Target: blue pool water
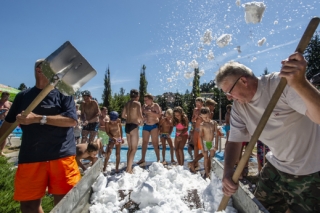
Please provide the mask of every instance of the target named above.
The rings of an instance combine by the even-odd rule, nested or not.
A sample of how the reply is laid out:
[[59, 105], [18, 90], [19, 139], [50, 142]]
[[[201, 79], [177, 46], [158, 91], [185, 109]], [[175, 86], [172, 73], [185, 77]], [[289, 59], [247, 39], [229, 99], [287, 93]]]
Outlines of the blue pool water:
[[[153, 147], [149, 146], [151, 147], [148, 147], [145, 160], [149, 162], [155, 162], [156, 160], [156, 156]], [[126, 162], [127, 160], [127, 155], [128, 147], [121, 147], [120, 158], [120, 162]], [[136, 162], [140, 160], [141, 158], [141, 147], [138, 147], [138, 149], [136, 153], [134, 158], [134, 162]], [[168, 146], [166, 149], [165, 159], [167, 162], [171, 162], [170, 149]], [[109, 162], [115, 162], [116, 160], [115, 152], [116, 152], [115, 148], [114, 148], [110, 157]], [[184, 148], [184, 152], [185, 160], [187, 161], [191, 161], [191, 159], [186, 147]], [[162, 148], [160, 148], [160, 159], [162, 162]], [[175, 155], [174, 153], [174, 157], [175, 161], [177, 161]]]

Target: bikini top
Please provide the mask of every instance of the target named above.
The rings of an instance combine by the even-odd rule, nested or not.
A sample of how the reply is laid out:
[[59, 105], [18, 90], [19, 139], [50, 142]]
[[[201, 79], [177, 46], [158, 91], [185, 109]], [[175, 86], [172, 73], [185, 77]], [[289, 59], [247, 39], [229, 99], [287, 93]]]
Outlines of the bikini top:
[[186, 128], [185, 126], [180, 123], [179, 122], [176, 126], [177, 131], [178, 130], [182, 130]]

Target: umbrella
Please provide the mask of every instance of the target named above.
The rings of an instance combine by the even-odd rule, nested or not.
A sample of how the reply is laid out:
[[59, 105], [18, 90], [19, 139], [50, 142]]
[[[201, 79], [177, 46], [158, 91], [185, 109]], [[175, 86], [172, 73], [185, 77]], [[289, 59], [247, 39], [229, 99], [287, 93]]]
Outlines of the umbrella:
[[14, 99], [16, 95], [17, 94], [21, 91], [19, 90], [14, 88], [1, 84], [0, 85], [0, 94], [2, 94], [2, 92], [8, 92], [10, 94], [9, 101], [11, 101], [11, 103]]

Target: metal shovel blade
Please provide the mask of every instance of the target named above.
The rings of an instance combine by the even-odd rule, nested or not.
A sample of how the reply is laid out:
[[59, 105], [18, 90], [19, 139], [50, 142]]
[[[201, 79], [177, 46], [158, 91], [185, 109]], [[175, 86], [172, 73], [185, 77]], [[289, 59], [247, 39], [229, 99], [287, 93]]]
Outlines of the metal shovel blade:
[[87, 82], [97, 74], [97, 73], [84, 57], [80, 54], [74, 46], [68, 41], [67, 41], [55, 51], [50, 55], [46, 58], [42, 65], [42, 71], [45, 76], [51, 81], [56, 75], [60, 77], [60, 81], [55, 86], [62, 94], [67, 95], [72, 95], [78, 90]]

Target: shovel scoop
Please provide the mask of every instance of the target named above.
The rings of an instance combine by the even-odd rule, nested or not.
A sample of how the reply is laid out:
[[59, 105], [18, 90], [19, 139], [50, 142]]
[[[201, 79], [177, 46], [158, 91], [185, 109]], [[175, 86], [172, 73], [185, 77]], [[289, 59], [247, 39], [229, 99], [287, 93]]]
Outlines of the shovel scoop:
[[[96, 75], [96, 71], [93, 68], [88, 62], [74, 47], [69, 41], [67, 41], [55, 51], [44, 60], [41, 65], [41, 68], [44, 75], [49, 81], [50, 83], [45, 87], [25, 110], [23, 114], [26, 115], [30, 113], [54, 88], [58, 89], [61, 93], [68, 96], [74, 94], [78, 90], [87, 82]], [[17, 121], [11, 125], [11, 126], [0, 138], [0, 142], [4, 141], [7, 136], [13, 131], [18, 124]]]

